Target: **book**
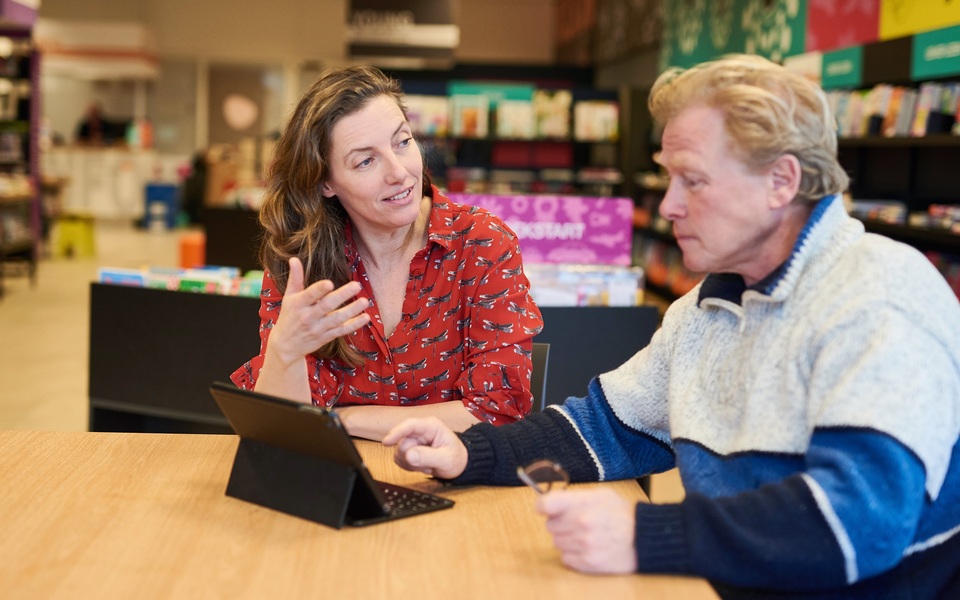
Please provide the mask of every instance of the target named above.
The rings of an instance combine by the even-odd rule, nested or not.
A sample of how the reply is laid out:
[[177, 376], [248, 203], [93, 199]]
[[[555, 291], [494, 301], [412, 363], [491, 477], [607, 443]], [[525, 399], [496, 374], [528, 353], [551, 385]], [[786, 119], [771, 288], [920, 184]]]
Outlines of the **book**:
[[852, 93], [847, 91], [838, 92], [838, 95], [834, 117], [837, 123], [837, 132], [840, 137], [850, 137], [850, 131], [848, 110], [848, 106]]
[[885, 109], [883, 113], [883, 119], [881, 127], [881, 132], [884, 137], [894, 137], [895, 125], [901, 109], [905, 88], [900, 86], [890, 86], [890, 90]]
[[869, 92], [865, 90], [863, 91], [854, 91], [850, 93], [846, 107], [846, 113], [845, 120], [847, 125], [847, 129], [844, 133], [844, 137], [863, 137], [867, 132], [867, 125], [868, 119], [866, 102]]
[[450, 102], [452, 115], [451, 128], [452, 135], [459, 137], [474, 138], [486, 138], [489, 131], [489, 98], [483, 95], [456, 94], [450, 97]]
[[445, 96], [411, 95], [405, 97], [407, 108], [407, 117], [415, 134], [430, 137], [444, 137], [448, 134], [449, 122], [449, 99]]
[[919, 137], [926, 135], [927, 131], [927, 123], [930, 112], [934, 109], [935, 104], [940, 94], [940, 84], [932, 82], [925, 82], [920, 85], [916, 109], [914, 115], [913, 122], [910, 131], [910, 136]]
[[535, 123], [535, 137], [542, 139], [568, 139], [570, 135], [572, 93], [567, 90], [556, 90], [538, 89], [534, 91], [532, 100]]
[[518, 100], [500, 100], [496, 108], [496, 134], [498, 138], [513, 139], [533, 139], [535, 132], [535, 124], [533, 102]]
[[113, 267], [100, 267], [98, 270], [98, 281], [103, 284], [122, 285], [137, 287], [144, 287], [145, 280], [143, 271], [134, 269]]
[[913, 119], [919, 94], [915, 89], [908, 88], [904, 90], [901, 102], [900, 109], [893, 127], [892, 136], [901, 137], [909, 135], [910, 129]]
[[591, 100], [575, 102], [574, 107], [574, 139], [578, 141], [616, 141], [619, 136], [619, 104], [613, 101]]
[[872, 88], [866, 93], [865, 102], [865, 113], [868, 117], [873, 116], [882, 116], [886, 113], [886, 109], [889, 99], [890, 86], [883, 84], [878, 84]]

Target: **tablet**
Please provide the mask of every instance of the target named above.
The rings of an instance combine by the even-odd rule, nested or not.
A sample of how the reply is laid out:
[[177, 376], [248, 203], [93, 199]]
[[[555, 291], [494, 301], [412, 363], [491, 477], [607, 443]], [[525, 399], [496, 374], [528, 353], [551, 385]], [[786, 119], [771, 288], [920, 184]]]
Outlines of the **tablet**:
[[[293, 493], [302, 495], [300, 503], [310, 503], [312, 491], [317, 503], [333, 504], [333, 512], [340, 511], [342, 518], [332, 517], [334, 526], [341, 521], [358, 527], [453, 507], [454, 502], [442, 497], [373, 479], [351, 438], [344, 428], [335, 411], [328, 408], [304, 404], [240, 388], [228, 383], [214, 382], [210, 388], [211, 394], [232, 428], [242, 438], [227, 494], [232, 496], [230, 487], [246, 483], [233, 481], [238, 475], [238, 463], [243, 459], [245, 465], [253, 464], [248, 455], [272, 456], [274, 468], [253, 467], [262, 471], [254, 475], [260, 487], [289, 488]], [[330, 488], [347, 487], [341, 501], [331, 497]], [[312, 509], [308, 507], [298, 512], [310, 513]], [[277, 495], [261, 490], [256, 493]], [[284, 472], [283, 476], [275, 475], [275, 471]]]

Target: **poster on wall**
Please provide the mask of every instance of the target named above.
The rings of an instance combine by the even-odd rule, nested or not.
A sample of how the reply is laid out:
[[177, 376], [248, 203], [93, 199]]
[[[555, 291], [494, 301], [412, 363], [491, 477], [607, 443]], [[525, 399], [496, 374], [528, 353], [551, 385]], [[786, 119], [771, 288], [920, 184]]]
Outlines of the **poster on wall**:
[[955, 0], [880, 0], [880, 13], [879, 36], [882, 40], [891, 39], [960, 24], [960, 3]]
[[706, 12], [707, 0], [683, 0], [679, 2], [664, 2], [663, 9], [664, 32], [660, 58], [660, 71], [672, 66], [686, 68], [710, 59], [714, 54], [711, 44], [707, 42], [702, 34], [707, 19]]
[[808, 3], [806, 42], [806, 51], [824, 51], [861, 45], [876, 41], [879, 34], [880, 0], [862, 0], [855, 2], [844, 0], [817, 0]]
[[745, 39], [744, 50], [748, 53], [761, 55], [780, 63], [785, 57], [803, 52], [807, 20], [807, 0], [749, 0], [743, 14], [742, 26]]
[[803, 53], [806, 34], [808, 0], [682, 0], [664, 3], [664, 36], [660, 60], [661, 71], [670, 66], [686, 68], [731, 52], [742, 52], [761, 55], [779, 62], [788, 56]]

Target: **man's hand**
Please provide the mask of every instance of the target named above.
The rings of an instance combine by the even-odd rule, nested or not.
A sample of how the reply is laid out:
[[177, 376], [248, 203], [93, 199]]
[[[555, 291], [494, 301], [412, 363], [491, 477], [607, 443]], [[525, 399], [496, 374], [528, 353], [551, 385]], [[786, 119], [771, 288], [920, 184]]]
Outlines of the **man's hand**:
[[547, 526], [561, 555], [562, 562], [567, 566], [578, 571], [595, 574], [626, 574], [636, 572], [637, 560], [634, 544], [635, 534], [635, 506], [609, 489], [590, 490], [554, 491], [538, 498], [536, 510], [547, 517]]
[[387, 446], [396, 446], [394, 461], [401, 467], [407, 470], [416, 471], [446, 479], [454, 478], [462, 474], [467, 465], [468, 451], [456, 434], [439, 419], [435, 417], [406, 419], [388, 432], [381, 442]]

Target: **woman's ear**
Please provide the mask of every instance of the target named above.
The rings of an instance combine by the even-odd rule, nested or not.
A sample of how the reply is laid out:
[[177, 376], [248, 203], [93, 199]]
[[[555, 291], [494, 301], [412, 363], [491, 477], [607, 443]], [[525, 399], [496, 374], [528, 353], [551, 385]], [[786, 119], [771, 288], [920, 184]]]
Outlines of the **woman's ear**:
[[331, 198], [336, 196], [336, 195], [332, 188], [325, 182], [321, 184], [321, 191], [322, 195], [326, 198]]
[[791, 154], [784, 154], [774, 161], [770, 169], [771, 183], [771, 207], [776, 208], [788, 205], [797, 195], [800, 185], [802, 174], [802, 169], [798, 158]]

